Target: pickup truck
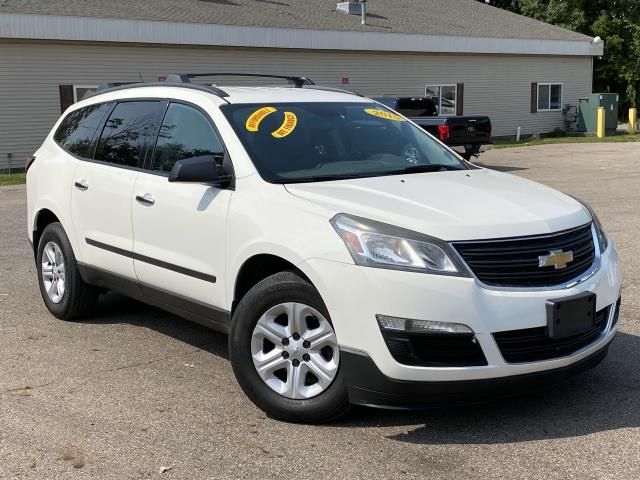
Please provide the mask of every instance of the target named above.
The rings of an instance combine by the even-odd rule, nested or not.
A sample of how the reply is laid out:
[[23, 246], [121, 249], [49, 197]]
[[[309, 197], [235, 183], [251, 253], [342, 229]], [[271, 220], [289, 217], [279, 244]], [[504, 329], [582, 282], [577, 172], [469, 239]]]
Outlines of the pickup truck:
[[473, 157], [479, 156], [482, 146], [491, 144], [491, 135], [492, 127], [490, 118], [486, 116], [439, 116], [435, 102], [429, 97], [414, 97], [384, 96], [373, 99], [389, 107], [407, 117], [435, 137], [461, 154], [463, 158], [469, 160]]

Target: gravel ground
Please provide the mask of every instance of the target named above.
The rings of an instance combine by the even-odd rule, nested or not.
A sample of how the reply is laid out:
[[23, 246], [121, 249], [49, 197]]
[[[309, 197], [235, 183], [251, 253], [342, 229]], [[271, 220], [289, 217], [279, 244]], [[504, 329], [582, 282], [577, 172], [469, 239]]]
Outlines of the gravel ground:
[[640, 478], [640, 285], [638, 243], [640, 200], [640, 144], [584, 144], [531, 147], [487, 152], [480, 160], [485, 165], [546, 183], [591, 202], [621, 252], [625, 277], [621, 330], [603, 364], [545, 393], [478, 406], [420, 412], [392, 412], [359, 408], [337, 423], [323, 427], [284, 424], [267, 418], [245, 398], [233, 377], [227, 357], [226, 337], [114, 294], [102, 298], [97, 315], [83, 322], [61, 323], [46, 312], [36, 286], [35, 268], [26, 238], [24, 186], [0, 188], [0, 426], [0, 478], [89, 478], [112, 479], [144, 478], [193, 479], [218, 478], [402, 478], [462, 479], [510, 478], [527, 479], [623, 479]]

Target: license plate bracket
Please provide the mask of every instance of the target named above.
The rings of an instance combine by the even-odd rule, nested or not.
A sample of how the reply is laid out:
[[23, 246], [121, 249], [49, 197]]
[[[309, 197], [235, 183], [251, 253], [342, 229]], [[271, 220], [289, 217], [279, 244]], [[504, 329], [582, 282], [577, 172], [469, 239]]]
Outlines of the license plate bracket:
[[552, 339], [560, 339], [584, 333], [594, 328], [596, 320], [596, 294], [591, 292], [583, 292], [573, 296], [549, 300], [546, 301], [547, 323], [547, 336]]

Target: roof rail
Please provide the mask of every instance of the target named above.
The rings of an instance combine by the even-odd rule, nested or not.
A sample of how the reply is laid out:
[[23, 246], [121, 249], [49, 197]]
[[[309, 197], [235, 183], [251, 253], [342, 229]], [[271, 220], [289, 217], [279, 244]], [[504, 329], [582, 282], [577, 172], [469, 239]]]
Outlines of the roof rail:
[[95, 93], [86, 96], [85, 98], [100, 94], [127, 89], [157, 86], [168, 87], [175, 87], [186, 88], [211, 93], [223, 99], [229, 96], [227, 92], [219, 88], [202, 84], [187, 84], [169, 81], [160, 81], [162, 82], [130, 83], [125, 82], [113, 83], [104, 83], [99, 85]]
[[213, 94], [223, 99], [230, 95], [221, 88], [201, 83], [191, 83], [190, 79], [199, 77], [216, 76], [240, 76], [264, 78], [271, 78], [286, 79], [291, 83], [290, 87], [297, 88], [303, 88], [349, 94], [361, 97], [366, 97], [357, 92], [344, 89], [314, 84], [314, 82], [306, 77], [300, 76], [268, 75], [236, 73], [200, 73], [192, 74], [180, 73], [160, 76], [158, 82], [117, 82], [103, 83], [98, 86], [95, 93], [89, 94], [84, 97], [86, 98], [105, 93], [127, 89], [157, 86], [179, 87], [202, 91]]
[[269, 74], [242, 73], [220, 72], [213, 72], [209, 73], [183, 73], [169, 74], [159, 77], [159, 79], [169, 82], [182, 83], [191, 83], [191, 79], [202, 77], [227, 76], [247, 77], [258, 78], [274, 78], [286, 80], [297, 88], [301, 88], [306, 85], [315, 85], [315, 82], [308, 78], [303, 76], [275, 75]]
[[325, 91], [333, 92], [342, 93], [359, 96], [360, 97], [364, 97], [366, 96], [358, 92], [334, 87], [319, 85], [314, 84], [312, 85], [308, 85], [303, 88]]

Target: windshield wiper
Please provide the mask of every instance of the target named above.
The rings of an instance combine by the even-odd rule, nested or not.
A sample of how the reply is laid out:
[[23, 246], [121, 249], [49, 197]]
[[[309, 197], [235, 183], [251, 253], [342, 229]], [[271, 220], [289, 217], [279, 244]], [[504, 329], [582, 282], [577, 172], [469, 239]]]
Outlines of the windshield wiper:
[[395, 174], [410, 173], [425, 173], [429, 172], [452, 171], [465, 170], [465, 168], [461, 168], [456, 166], [444, 164], [420, 164], [406, 167], [402, 169], [390, 171], [385, 173]]
[[294, 183], [317, 182], [339, 180], [362, 178], [374, 176], [381, 174], [377, 172], [376, 173], [364, 174], [341, 174], [319, 175], [304, 177], [293, 178], [289, 179], [283, 180], [283, 183]]
[[281, 183], [298, 183], [317, 182], [364, 178], [391, 175], [410, 173], [416, 173], [465, 170], [465, 168], [444, 164], [423, 164], [410, 166], [397, 170], [388, 170], [369, 172], [346, 174], [336, 174], [318, 175], [286, 179], [281, 180]]

